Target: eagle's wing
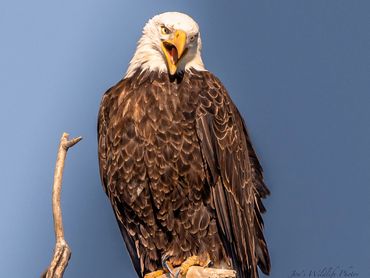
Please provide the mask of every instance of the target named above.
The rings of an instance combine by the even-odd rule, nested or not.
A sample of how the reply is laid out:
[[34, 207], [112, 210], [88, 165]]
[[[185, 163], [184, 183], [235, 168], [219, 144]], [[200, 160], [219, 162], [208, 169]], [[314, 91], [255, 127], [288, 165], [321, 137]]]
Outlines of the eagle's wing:
[[200, 102], [197, 113], [197, 132], [200, 139], [203, 156], [208, 169], [208, 179], [211, 186], [211, 193], [217, 216], [217, 220], [222, 233], [223, 242], [226, 250], [233, 262], [234, 268], [248, 277], [258, 277], [257, 264], [264, 273], [270, 273], [270, 260], [265, 240], [263, 234], [263, 222], [261, 214], [265, 210], [260, 199], [270, 193], [263, 181], [262, 170], [252, 146], [244, 123], [242, 118], [221, 82], [209, 72], [205, 72], [204, 87], [200, 96]]
[[120, 230], [127, 247], [128, 252], [130, 256], [136, 272], [140, 275], [142, 270], [136, 250], [135, 242], [133, 240], [129, 235], [130, 229], [123, 226], [120, 209], [117, 198], [114, 193], [114, 183], [110, 182], [112, 188], [108, 188], [109, 182], [109, 178], [117, 169], [117, 165], [112, 165], [111, 159], [109, 153], [114, 155], [117, 154], [115, 146], [118, 145], [115, 143], [121, 139], [113, 137], [107, 132], [110, 120], [110, 115], [114, 115], [117, 114], [118, 106], [117, 98], [123, 89], [124, 82], [122, 79], [118, 84], [109, 89], [104, 95], [101, 102], [99, 110], [97, 131], [98, 135], [98, 146], [99, 166], [101, 181], [104, 189], [109, 198], [119, 225]]

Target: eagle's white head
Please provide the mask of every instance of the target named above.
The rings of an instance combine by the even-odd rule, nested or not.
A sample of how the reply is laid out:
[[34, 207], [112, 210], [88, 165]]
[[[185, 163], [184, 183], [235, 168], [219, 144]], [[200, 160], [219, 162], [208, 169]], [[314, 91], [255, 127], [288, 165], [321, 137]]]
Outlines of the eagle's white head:
[[155, 16], [145, 25], [142, 36], [138, 42], [136, 51], [130, 63], [125, 77], [129, 77], [138, 70], [147, 70], [163, 72], [167, 72], [171, 75], [193, 68], [197, 70], [205, 70], [201, 57], [201, 39], [198, 24], [189, 16], [185, 14], [177, 12], [167, 12]]

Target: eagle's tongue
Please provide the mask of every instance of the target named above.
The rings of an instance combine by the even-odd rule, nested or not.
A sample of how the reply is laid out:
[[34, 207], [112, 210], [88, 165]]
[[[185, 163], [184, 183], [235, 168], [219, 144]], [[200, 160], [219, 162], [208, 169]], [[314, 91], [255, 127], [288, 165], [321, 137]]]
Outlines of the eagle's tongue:
[[173, 64], [176, 64], [178, 60], [178, 55], [176, 47], [172, 47], [170, 52]]

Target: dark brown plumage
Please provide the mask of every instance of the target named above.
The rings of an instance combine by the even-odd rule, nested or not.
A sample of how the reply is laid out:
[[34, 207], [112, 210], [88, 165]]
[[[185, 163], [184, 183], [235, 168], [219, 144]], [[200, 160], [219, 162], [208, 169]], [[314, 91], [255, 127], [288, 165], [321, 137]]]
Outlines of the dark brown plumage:
[[188, 257], [204, 252], [208, 252], [215, 267], [227, 267], [236, 269], [239, 277], [258, 277], [257, 266], [265, 273], [269, 273], [270, 265], [268, 252], [263, 234], [263, 221], [260, 214], [265, 210], [260, 199], [270, 193], [263, 181], [262, 170], [250, 141], [242, 118], [221, 82], [208, 71], [189, 70], [180, 78], [172, 81], [167, 73], [162, 73], [138, 70], [134, 75], [121, 81], [107, 91], [103, 97], [100, 108], [98, 126], [99, 159], [102, 182], [114, 210], [122, 234], [135, 268], [139, 276], [162, 268], [162, 257], [166, 256], [174, 266], [179, 265]]

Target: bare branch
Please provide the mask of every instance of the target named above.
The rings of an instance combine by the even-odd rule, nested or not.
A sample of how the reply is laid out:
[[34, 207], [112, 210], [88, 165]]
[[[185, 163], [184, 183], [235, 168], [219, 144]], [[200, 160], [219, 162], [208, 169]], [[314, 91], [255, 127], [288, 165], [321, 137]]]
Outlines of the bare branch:
[[53, 258], [48, 269], [40, 276], [43, 278], [62, 278], [65, 270], [68, 264], [69, 260], [71, 256], [71, 251], [67, 243], [64, 238], [64, 232], [62, 218], [62, 213], [60, 203], [62, 184], [62, 180], [64, 167], [66, 156], [68, 149], [77, 143], [83, 138], [79, 137], [69, 140], [68, 139], [69, 135], [64, 132], [60, 140], [59, 150], [58, 151], [54, 176], [53, 188], [52, 197], [52, 203], [55, 235], [56, 241]]
[[78, 138], [74, 138], [71, 140], [66, 142], [66, 147], [68, 148], [72, 147], [77, 143], [82, 140], [82, 137], [76, 137]]

